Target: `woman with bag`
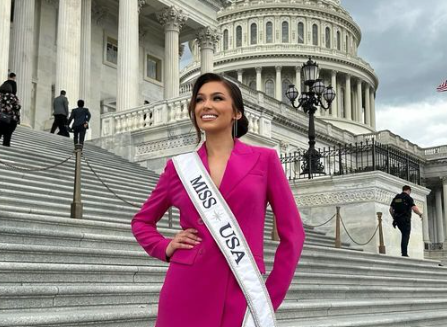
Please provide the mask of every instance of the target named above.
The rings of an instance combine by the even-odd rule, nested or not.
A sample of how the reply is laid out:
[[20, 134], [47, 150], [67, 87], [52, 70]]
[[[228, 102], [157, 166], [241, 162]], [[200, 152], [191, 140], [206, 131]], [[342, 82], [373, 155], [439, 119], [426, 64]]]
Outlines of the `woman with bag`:
[[21, 107], [17, 96], [12, 93], [12, 89], [11, 85], [5, 82], [0, 87], [0, 138], [3, 137], [3, 146], [10, 146], [11, 139], [12, 135], [20, 121], [20, 111]]
[[[292, 280], [302, 249], [305, 236], [299, 213], [276, 151], [272, 149], [247, 145], [237, 139], [248, 132], [248, 120], [245, 115], [241, 92], [236, 85], [215, 74], [208, 73], [199, 77], [195, 84], [189, 107], [190, 117], [196, 129], [199, 143], [203, 130], [207, 139], [198, 150], [169, 160], [156, 187], [132, 221], [132, 230], [137, 240], [150, 256], [170, 263], [160, 295], [156, 327], [272, 327], [277, 325], [274, 313], [283, 301]], [[263, 255], [264, 245], [264, 227], [266, 208], [269, 202], [275, 215], [280, 242], [276, 252], [272, 270], [265, 283], [262, 275], [266, 273]], [[182, 230], [171, 239], [166, 238], [157, 231], [156, 225], [171, 205], [179, 209]]]

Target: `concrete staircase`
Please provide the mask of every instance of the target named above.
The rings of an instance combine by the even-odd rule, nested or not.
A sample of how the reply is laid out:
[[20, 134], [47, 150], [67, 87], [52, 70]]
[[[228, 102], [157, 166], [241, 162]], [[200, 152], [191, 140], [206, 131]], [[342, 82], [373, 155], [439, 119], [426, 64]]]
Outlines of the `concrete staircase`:
[[[129, 224], [133, 215], [138, 209], [123, 202], [110, 193], [84, 164], [82, 174], [84, 220], [69, 219], [70, 205], [72, 196], [74, 159], [49, 171], [27, 172], [11, 169], [0, 163], [0, 326], [92, 326], [99, 327], [120, 326], [124, 327], [153, 326], [156, 316], [158, 296], [167, 267], [165, 263], [149, 258], [132, 237]], [[341, 251], [332, 248], [335, 239], [307, 226], [307, 239], [299, 267], [287, 297], [277, 314], [280, 326], [300, 327], [395, 326], [447, 326], [447, 269], [438, 266], [438, 262], [391, 257], [354, 251], [347, 243]], [[158, 180], [158, 175], [96, 147], [86, 144], [84, 152], [94, 169], [105, 183], [127, 201], [142, 204]], [[54, 164], [70, 156], [73, 146], [71, 139], [19, 127], [14, 135], [11, 148], [0, 146], [0, 160], [21, 167], [40, 167]], [[270, 240], [273, 216], [269, 213], [267, 220], [265, 253], [267, 270], [271, 269], [277, 243]], [[173, 228], [169, 227], [167, 215], [159, 222], [160, 230], [165, 235], [174, 235], [179, 229], [179, 213], [173, 210]]]

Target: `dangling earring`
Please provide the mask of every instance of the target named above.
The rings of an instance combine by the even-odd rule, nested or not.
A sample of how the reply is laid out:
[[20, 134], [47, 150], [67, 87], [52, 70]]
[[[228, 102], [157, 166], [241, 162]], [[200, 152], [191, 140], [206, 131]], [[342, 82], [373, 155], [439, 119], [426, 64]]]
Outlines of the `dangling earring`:
[[238, 120], [236, 119], [234, 119], [233, 128], [233, 137], [234, 139], [237, 138], [237, 134], [238, 130], [237, 126]]

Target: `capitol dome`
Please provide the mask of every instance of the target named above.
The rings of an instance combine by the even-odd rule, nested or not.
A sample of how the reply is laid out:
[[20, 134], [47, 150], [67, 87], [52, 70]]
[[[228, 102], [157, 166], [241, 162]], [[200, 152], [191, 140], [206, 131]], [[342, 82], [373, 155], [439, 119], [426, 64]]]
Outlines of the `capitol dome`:
[[[289, 103], [284, 94], [289, 84], [295, 84], [300, 91], [305, 88], [301, 76], [301, 67], [310, 57], [320, 65], [320, 78], [336, 90], [337, 97], [328, 111], [321, 110], [317, 114], [320, 118], [336, 126], [357, 134], [368, 133], [375, 130], [375, 95], [378, 85], [378, 79], [371, 66], [357, 55], [357, 51], [361, 41], [361, 30], [349, 14], [341, 5], [339, 0], [240, 0], [232, 2], [217, 14], [220, 38], [217, 44], [214, 59], [214, 71], [218, 73], [226, 73], [246, 85], [278, 100]], [[193, 80], [200, 74], [200, 51], [196, 40], [189, 44], [194, 60], [181, 72], [181, 83]]]

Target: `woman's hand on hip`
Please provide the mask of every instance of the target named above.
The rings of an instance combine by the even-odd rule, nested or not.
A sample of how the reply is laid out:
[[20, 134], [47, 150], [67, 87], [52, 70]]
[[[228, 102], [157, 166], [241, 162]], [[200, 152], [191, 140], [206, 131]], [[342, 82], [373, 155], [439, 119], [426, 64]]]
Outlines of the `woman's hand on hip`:
[[192, 249], [195, 245], [199, 244], [203, 240], [197, 236], [198, 231], [192, 228], [187, 229], [177, 233], [166, 249], [166, 255], [170, 258], [177, 249]]

